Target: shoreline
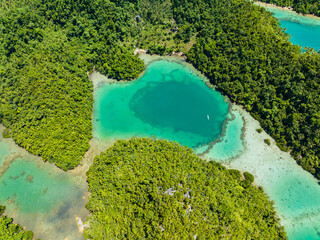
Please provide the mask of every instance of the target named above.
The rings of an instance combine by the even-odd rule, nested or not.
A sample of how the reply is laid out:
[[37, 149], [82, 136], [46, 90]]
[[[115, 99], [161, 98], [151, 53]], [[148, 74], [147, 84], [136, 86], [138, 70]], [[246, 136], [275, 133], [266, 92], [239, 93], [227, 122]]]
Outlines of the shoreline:
[[320, 22], [320, 17], [317, 16], [312, 14], [305, 14], [299, 13], [295, 11], [294, 11], [292, 7], [282, 7], [271, 3], [267, 3], [259, 1], [255, 1], [255, 3], [254, 4], [259, 6], [266, 7], [271, 7], [276, 8], [280, 10], [286, 11], [296, 14], [300, 16], [307, 17], [311, 18], [315, 20], [319, 20]]
[[[190, 73], [191, 71], [191, 74], [195, 75], [199, 78], [211, 89], [215, 90], [216, 87], [210, 83], [209, 79], [197, 69], [191, 63], [187, 61], [187, 57], [184, 55], [182, 56], [178, 54], [167, 55], [165, 56], [155, 55], [151, 55], [147, 53], [143, 53], [139, 55], [139, 58], [145, 63], [146, 67], [152, 63], [158, 61], [165, 60], [163, 61], [174, 62], [180, 64], [187, 68]], [[226, 102], [231, 103], [228, 97], [227, 96]], [[145, 72], [145, 69], [141, 74], [142, 76]], [[222, 94], [221, 92], [222, 96], [226, 96]], [[217, 90], [216, 90], [216, 91], [220, 92]], [[139, 78], [135, 79], [136, 80]]]

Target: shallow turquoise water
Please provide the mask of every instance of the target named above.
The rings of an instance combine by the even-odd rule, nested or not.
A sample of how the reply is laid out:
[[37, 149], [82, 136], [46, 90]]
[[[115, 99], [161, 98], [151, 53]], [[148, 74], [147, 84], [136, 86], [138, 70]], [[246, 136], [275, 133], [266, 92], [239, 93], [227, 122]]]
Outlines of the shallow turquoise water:
[[2, 134], [3, 127], [0, 124], [0, 205], [6, 206], [6, 210], [5, 214], [14, 218], [15, 223], [18, 223], [35, 233], [36, 238], [45, 239], [65, 239], [74, 240], [83, 239], [82, 235], [79, 231], [77, 226], [75, 217], [81, 217], [84, 221], [88, 214], [85, 208], [87, 187], [85, 180], [81, 178], [65, 172], [50, 164], [46, 164], [42, 160], [31, 155], [21, 148], [15, 145], [11, 139], [3, 139]]
[[83, 239], [82, 235], [79, 231], [76, 222], [75, 216], [81, 217], [84, 221], [88, 213], [84, 207], [86, 202], [83, 197], [86, 193], [86, 187], [83, 181], [69, 174], [57, 169], [54, 165], [50, 165], [30, 159], [30, 160], [18, 158], [11, 163], [0, 179], [0, 205], [5, 205], [7, 208], [6, 213], [18, 223], [34, 232], [37, 238], [46, 239]]
[[294, 240], [307, 239], [320, 239], [320, 187], [317, 180], [308, 173], [296, 166], [292, 166], [291, 168], [286, 168], [272, 169], [272, 171], [278, 171], [278, 177], [271, 180], [273, 186], [272, 193], [275, 197], [277, 204], [281, 210], [281, 214], [285, 215], [288, 219], [287, 229], [289, 238]]
[[309, 25], [305, 25], [298, 23], [284, 20], [280, 20], [281, 24], [282, 27], [287, 29], [286, 31], [292, 38], [290, 39], [293, 44], [302, 46], [302, 48], [307, 47], [311, 47], [317, 50], [320, 50], [320, 26]]
[[[286, 163], [284, 159], [273, 159], [273, 162], [269, 164], [257, 162], [255, 167], [257, 172], [261, 174], [265, 178], [263, 186], [266, 192], [275, 203], [279, 215], [283, 216], [286, 230], [290, 240], [313, 239], [320, 239], [320, 187], [316, 179], [292, 161]], [[261, 168], [260, 170], [256, 168]]]
[[231, 159], [235, 157], [241, 153], [244, 149], [244, 147], [241, 138], [242, 130], [244, 123], [240, 113], [236, 111], [233, 112], [234, 118], [234, 119], [228, 122], [227, 126], [226, 124], [225, 136], [211, 148], [208, 154], [211, 155], [214, 153], [214, 157], [216, 161], [226, 161]]
[[81, 196], [81, 194], [77, 187], [66, 174], [62, 172], [50, 173], [50, 166], [45, 167], [45, 168], [37, 166], [34, 162], [21, 159], [17, 159], [11, 164], [0, 180], [0, 203], [5, 204], [9, 202], [16, 207], [18, 207], [20, 212], [25, 213], [45, 213], [50, 211], [58, 205], [71, 200], [75, 196]]
[[183, 145], [194, 147], [211, 142], [219, 137], [222, 131], [222, 127], [226, 120], [228, 112], [229, 106], [221, 94], [207, 87], [200, 77], [195, 74], [188, 68], [178, 63], [166, 61], [156, 61], [149, 65], [144, 75], [139, 79], [129, 83], [121, 83], [109, 84], [104, 86], [98, 90], [95, 96], [94, 119], [94, 134], [100, 138], [129, 138], [135, 136], [157, 136], [155, 137], [176, 141]]
[[290, 39], [292, 43], [297, 45], [301, 45], [302, 48], [307, 47], [311, 47], [317, 50], [320, 50], [320, 18], [315, 18], [303, 16], [300, 15], [291, 11], [284, 10], [270, 6], [267, 6], [266, 9], [274, 14], [275, 17], [280, 20], [281, 27], [286, 28], [286, 32], [291, 35], [291, 39]]

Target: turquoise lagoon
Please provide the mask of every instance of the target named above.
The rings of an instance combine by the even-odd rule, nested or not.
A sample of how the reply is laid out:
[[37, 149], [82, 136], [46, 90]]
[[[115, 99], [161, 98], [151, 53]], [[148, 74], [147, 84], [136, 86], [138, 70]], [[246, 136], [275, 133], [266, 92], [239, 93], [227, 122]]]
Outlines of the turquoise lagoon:
[[141, 78], [137, 80], [127, 83], [119, 83], [107, 84], [97, 90], [95, 94], [94, 117], [94, 135], [99, 138], [105, 139], [124, 138], [129, 138], [135, 136], [154, 136], [176, 141], [184, 145], [191, 147], [195, 147], [207, 144], [219, 138], [222, 132], [222, 128], [227, 118], [229, 105], [221, 94], [208, 88], [199, 75], [185, 66], [178, 63], [166, 61], [157, 61], [150, 64]]
[[15, 223], [18, 223], [35, 233], [35, 238], [46, 239], [68, 239], [70, 240], [83, 239], [82, 235], [77, 226], [76, 216], [84, 220], [88, 214], [85, 205], [87, 198], [87, 186], [85, 180], [82, 178], [60, 170], [52, 164], [44, 163], [40, 158], [33, 156], [22, 149], [15, 145], [11, 139], [2, 139], [2, 133], [3, 127], [0, 126], [0, 164], [0, 181], [0, 205], [4, 205], [8, 208], [5, 213], [9, 216], [14, 218]]
[[297, 45], [301, 45], [302, 48], [311, 47], [317, 50], [320, 50], [320, 18], [305, 16], [300, 15], [292, 11], [287, 10], [271, 6], [272, 5], [261, 5], [274, 14], [274, 16], [281, 22], [281, 27], [286, 28], [286, 32], [292, 37], [290, 39], [293, 44]]

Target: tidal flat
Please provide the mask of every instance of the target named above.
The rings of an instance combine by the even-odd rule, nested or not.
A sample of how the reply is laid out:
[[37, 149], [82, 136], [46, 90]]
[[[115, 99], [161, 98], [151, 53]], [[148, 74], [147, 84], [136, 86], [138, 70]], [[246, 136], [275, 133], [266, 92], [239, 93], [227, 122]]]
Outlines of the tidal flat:
[[[237, 169], [243, 172], [247, 171], [253, 174], [255, 178], [255, 184], [262, 187], [270, 199], [274, 202], [277, 213], [280, 218], [282, 226], [283, 224], [290, 240], [311, 239], [320, 239], [319, 232], [320, 210], [320, 187], [317, 180], [309, 173], [303, 170], [288, 153], [280, 150], [268, 134], [263, 131], [260, 133], [256, 130], [260, 128], [259, 122], [252, 118], [250, 114], [238, 106], [233, 105], [233, 110], [239, 113], [243, 120], [242, 131], [234, 131], [233, 135], [225, 135], [233, 138], [233, 142], [242, 140], [243, 147], [235, 158], [231, 153], [228, 159], [225, 148], [219, 148], [219, 143], [207, 154], [203, 157], [209, 160], [214, 160], [220, 162], [227, 167]], [[265, 143], [264, 139], [270, 139], [271, 145]], [[221, 152], [225, 153], [222, 156]]]

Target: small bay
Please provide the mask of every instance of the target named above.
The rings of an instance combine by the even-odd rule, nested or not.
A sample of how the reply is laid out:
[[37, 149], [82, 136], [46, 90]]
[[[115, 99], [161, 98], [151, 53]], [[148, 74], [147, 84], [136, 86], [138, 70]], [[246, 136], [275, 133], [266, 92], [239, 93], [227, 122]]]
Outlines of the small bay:
[[269, 11], [273, 13], [276, 18], [280, 21], [281, 27], [286, 29], [285, 31], [291, 36], [290, 40], [294, 45], [299, 45], [303, 48], [308, 47], [314, 48], [316, 51], [320, 50], [320, 18], [308, 16], [304, 16], [289, 10], [265, 4], [257, 4], [264, 7]]

